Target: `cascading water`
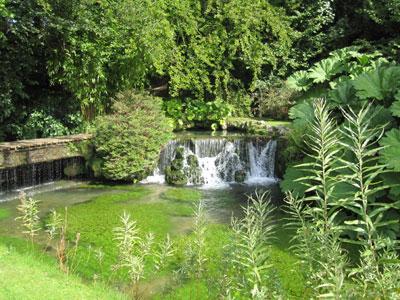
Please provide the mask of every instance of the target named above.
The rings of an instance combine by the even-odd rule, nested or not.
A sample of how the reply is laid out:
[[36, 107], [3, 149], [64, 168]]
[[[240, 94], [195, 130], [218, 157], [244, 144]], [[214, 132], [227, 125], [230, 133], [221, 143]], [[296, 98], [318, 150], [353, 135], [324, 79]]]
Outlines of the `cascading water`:
[[67, 166], [84, 166], [84, 159], [81, 157], [73, 157], [64, 159], [34, 164], [30, 164], [8, 169], [0, 169], [0, 196], [5, 193], [22, 189], [34, 187], [46, 183], [52, 182], [63, 179], [67, 179], [70, 177], [63, 173]]
[[[238, 139], [230, 140], [223, 138], [201, 138], [197, 139], [174, 140], [168, 143], [160, 154], [158, 166], [152, 175], [141, 182], [144, 183], [165, 183], [164, 170], [170, 165], [174, 158], [177, 147], [184, 147], [184, 157], [192, 155], [197, 157], [202, 179], [201, 180], [205, 186], [212, 187], [216, 187], [235, 182], [243, 182], [247, 184], [260, 184], [269, 181], [276, 181], [275, 174], [275, 159], [277, 143], [275, 140]], [[194, 184], [189, 178], [188, 185]]]

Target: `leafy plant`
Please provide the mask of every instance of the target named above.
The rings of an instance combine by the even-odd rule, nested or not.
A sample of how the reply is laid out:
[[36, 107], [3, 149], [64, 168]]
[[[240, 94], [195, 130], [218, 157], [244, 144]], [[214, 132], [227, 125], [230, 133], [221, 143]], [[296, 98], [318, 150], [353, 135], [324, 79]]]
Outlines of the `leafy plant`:
[[23, 229], [23, 233], [29, 237], [33, 246], [34, 237], [38, 235], [38, 231], [40, 230], [40, 226], [39, 221], [40, 221], [39, 214], [39, 210], [38, 205], [39, 201], [35, 199], [30, 197], [26, 197], [26, 195], [23, 191], [19, 194], [19, 198], [20, 204], [16, 207], [20, 214], [16, 219], [17, 221], [21, 221], [21, 225]]
[[112, 114], [106, 115], [98, 118], [96, 122], [95, 136], [93, 141], [95, 148], [95, 156], [99, 161], [92, 159], [97, 172], [107, 179], [129, 181], [140, 180], [152, 171], [157, 161], [160, 150], [172, 136], [171, 133], [172, 129], [169, 124], [161, 109], [161, 100], [146, 94], [139, 94], [132, 91], [126, 91], [119, 94], [116, 98], [112, 110]]
[[[345, 297], [381, 297], [385, 298], [393, 294], [396, 288], [391, 285], [384, 285], [383, 282], [390, 276], [394, 279], [398, 277], [398, 270], [392, 260], [387, 261], [388, 257], [398, 257], [393, 250], [393, 237], [390, 233], [398, 219], [392, 217], [392, 212], [398, 210], [399, 202], [379, 201], [383, 191], [391, 187], [380, 184], [379, 176], [384, 172], [386, 166], [380, 163], [377, 154], [383, 148], [376, 146], [384, 131], [384, 126], [370, 126], [375, 114], [371, 112], [371, 105], [365, 106], [356, 112], [350, 108], [341, 111], [346, 119], [339, 132], [331, 117], [325, 103], [318, 100], [315, 105], [315, 122], [312, 127], [311, 141], [308, 145], [311, 152], [312, 163], [302, 164], [298, 167], [308, 169], [308, 175], [296, 179], [308, 188], [303, 198], [293, 197], [290, 192], [287, 197], [291, 222], [296, 231], [294, 249], [304, 263], [308, 274], [312, 274], [310, 282], [319, 297], [339, 299]], [[359, 246], [360, 264], [347, 273], [346, 269], [349, 260], [341, 245], [341, 241]], [[345, 281], [348, 276], [357, 283], [358, 289]], [[385, 268], [391, 275], [381, 273]], [[343, 185], [348, 186], [343, 190]], [[335, 194], [335, 190], [341, 191]]]
[[320, 297], [330, 297], [338, 300], [343, 294], [343, 286], [346, 275], [344, 271], [347, 261], [338, 239], [340, 234], [336, 219], [339, 212], [340, 204], [335, 195], [336, 190], [341, 179], [338, 176], [338, 172], [344, 167], [336, 164], [337, 157], [341, 150], [339, 146], [339, 132], [335, 123], [332, 119], [325, 100], [319, 99], [314, 102], [314, 120], [309, 122], [311, 132], [308, 136], [306, 142], [310, 161], [296, 166], [304, 172], [305, 176], [294, 179], [306, 187], [303, 197], [294, 196], [288, 192], [286, 201], [289, 207], [290, 223], [288, 224], [296, 230], [296, 234], [293, 239], [295, 243], [293, 248], [303, 263], [311, 279], [310, 284], [316, 291]]
[[383, 147], [381, 151], [382, 158], [387, 165], [392, 169], [395, 171], [400, 172], [400, 156], [398, 155], [400, 144], [400, 130], [398, 129], [393, 129], [386, 133], [386, 135], [381, 139], [381, 144]]
[[117, 269], [123, 269], [127, 270], [131, 283], [132, 292], [135, 298], [139, 298], [138, 282], [145, 277], [145, 270], [146, 258], [152, 255], [152, 246], [154, 238], [153, 234], [149, 233], [145, 238], [139, 237], [139, 229], [138, 229], [135, 221], [132, 221], [130, 215], [124, 211], [123, 215], [120, 216], [121, 226], [114, 228], [115, 240], [119, 251], [118, 262], [114, 267]]
[[63, 222], [62, 218], [56, 210], [51, 210], [50, 215], [48, 222], [46, 224], [46, 230], [45, 230], [48, 236], [48, 244], [56, 238], [60, 233]]
[[348, 112], [342, 111], [348, 123], [343, 129], [341, 133], [350, 141], [342, 145], [354, 154], [355, 160], [347, 161], [343, 161], [346, 167], [352, 173], [343, 176], [347, 183], [358, 189], [348, 197], [344, 202], [343, 206], [354, 214], [354, 218], [344, 221], [344, 228], [354, 231], [358, 236], [357, 240], [346, 240], [346, 242], [357, 244], [362, 246], [361, 258], [361, 266], [354, 271], [353, 274], [360, 273], [364, 287], [364, 295], [370, 285], [381, 289], [380, 293], [383, 297], [386, 292], [386, 287], [381, 286], [378, 278], [380, 277], [380, 254], [382, 250], [391, 246], [385, 243], [392, 242], [381, 237], [381, 230], [388, 227], [392, 224], [397, 224], [398, 219], [387, 219], [387, 213], [392, 209], [398, 207], [399, 201], [392, 203], [378, 201], [374, 201], [374, 196], [382, 190], [388, 188], [387, 186], [376, 186], [379, 181], [378, 176], [384, 171], [385, 165], [378, 163], [379, 158], [375, 154], [383, 148], [377, 147], [377, 142], [383, 134], [383, 127], [378, 127], [370, 128], [370, 107], [365, 107], [357, 113], [350, 109]]
[[231, 260], [230, 264], [232, 274], [228, 274], [231, 282], [228, 293], [232, 297], [243, 297], [253, 299], [264, 299], [267, 295], [271, 295], [275, 292], [273, 286], [268, 283], [270, 276], [269, 271], [271, 267], [269, 260], [269, 247], [274, 231], [274, 226], [272, 216], [275, 208], [272, 205], [268, 192], [261, 193], [257, 192], [253, 196], [249, 196], [247, 206], [243, 208], [244, 215], [242, 219], [232, 218], [231, 225], [233, 232], [233, 238], [231, 248], [232, 252], [227, 259]]
[[163, 106], [167, 116], [174, 120], [174, 127], [177, 129], [182, 129], [194, 127], [207, 127], [213, 129], [218, 126], [223, 125], [227, 117], [231, 116], [231, 106], [220, 99], [213, 101], [205, 102], [201, 100], [187, 99], [183, 100], [172, 98], [174, 99], [164, 100]]
[[175, 252], [173, 240], [172, 242], [168, 233], [167, 236], [164, 242], [160, 244], [159, 245], [159, 250], [154, 253], [155, 259], [155, 268], [158, 272], [159, 271], [166, 265], [168, 258], [173, 257], [173, 256]]
[[205, 272], [207, 259], [205, 252], [207, 246], [205, 238], [206, 229], [206, 219], [204, 203], [200, 201], [195, 205], [194, 214], [194, 220], [193, 239], [185, 250], [185, 256], [183, 265], [180, 271], [182, 274], [187, 276], [190, 278], [195, 278], [200, 279]]

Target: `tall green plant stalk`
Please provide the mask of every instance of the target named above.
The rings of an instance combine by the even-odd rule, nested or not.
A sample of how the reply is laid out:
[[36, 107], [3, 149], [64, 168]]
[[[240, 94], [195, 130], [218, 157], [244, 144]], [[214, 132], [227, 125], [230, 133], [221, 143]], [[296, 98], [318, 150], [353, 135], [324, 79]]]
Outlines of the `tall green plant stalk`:
[[139, 288], [138, 284], [141, 279], [145, 278], [145, 267], [147, 258], [153, 255], [153, 249], [154, 237], [153, 233], [148, 233], [143, 239], [139, 234], [140, 232], [137, 226], [136, 221], [132, 220], [130, 215], [124, 211], [123, 215], [120, 216], [121, 226], [114, 228], [114, 240], [116, 241], [119, 254], [118, 261], [114, 268], [119, 269], [123, 269], [127, 270], [131, 283], [131, 291], [135, 299], [139, 299]]
[[314, 102], [314, 120], [310, 125], [311, 132], [308, 136], [306, 143], [311, 152], [307, 154], [311, 162], [302, 164], [297, 167], [301, 168], [305, 168], [310, 175], [297, 180], [311, 183], [304, 183], [307, 187], [305, 201], [309, 201], [317, 205], [312, 210], [313, 215], [322, 225], [321, 230], [331, 235], [334, 225], [334, 219], [338, 212], [338, 205], [334, 197], [335, 190], [339, 181], [337, 173], [344, 167], [336, 163], [338, 153], [341, 152], [339, 132], [336, 125], [329, 111], [326, 101], [323, 99], [319, 99]]
[[46, 247], [47, 249], [54, 240], [61, 232], [61, 228], [63, 224], [63, 220], [59, 214], [56, 210], [52, 210], [50, 213], [49, 219], [45, 227], [46, 227], [45, 231], [47, 234], [47, 243]]
[[297, 179], [307, 186], [306, 195], [302, 198], [298, 198], [289, 193], [286, 198], [290, 220], [288, 226], [295, 227], [296, 235], [292, 240], [295, 252], [304, 264], [310, 279], [310, 285], [316, 290], [317, 296], [338, 299], [342, 296], [343, 281], [345, 277], [345, 266], [347, 262], [347, 258], [341, 247], [339, 240], [340, 229], [337, 225], [336, 218], [340, 211], [340, 202], [335, 195], [340, 179], [338, 175], [344, 165], [336, 163], [341, 152], [339, 131], [330, 113], [325, 100], [319, 99], [314, 102], [314, 119], [310, 126], [311, 132], [308, 136], [306, 143], [310, 151], [307, 155], [311, 161], [297, 166], [305, 171], [308, 176]]
[[204, 275], [206, 268], [207, 257], [205, 252], [207, 247], [206, 240], [205, 236], [207, 227], [206, 224], [206, 213], [204, 203], [201, 201], [196, 204], [194, 208], [194, 227], [192, 235], [192, 240], [190, 240], [189, 244], [185, 251], [184, 256], [184, 262], [182, 267], [179, 272], [185, 276], [199, 279]]
[[39, 201], [35, 199], [30, 197], [26, 197], [26, 195], [23, 191], [19, 194], [19, 198], [20, 204], [16, 207], [20, 215], [14, 220], [20, 221], [23, 229], [22, 233], [28, 236], [30, 240], [33, 246], [35, 236], [37, 236], [40, 229], [39, 220], [40, 222], [39, 213], [39, 209], [38, 207]]
[[174, 253], [175, 253], [174, 244], [171, 240], [169, 234], [167, 234], [165, 241], [159, 244], [158, 249], [154, 254], [155, 256], [155, 268], [158, 272], [159, 271], [166, 265], [168, 258], [173, 257]]
[[354, 270], [354, 274], [358, 274], [362, 277], [361, 281], [364, 287], [364, 294], [365, 296], [369, 285], [380, 286], [381, 295], [385, 295], [386, 289], [380, 284], [381, 272], [380, 262], [381, 252], [388, 247], [388, 241], [390, 244], [390, 239], [384, 239], [379, 235], [379, 230], [394, 224], [398, 223], [398, 220], [389, 220], [385, 219], [388, 211], [398, 206], [399, 200], [394, 203], [380, 202], [375, 199], [379, 191], [389, 188], [380, 183], [378, 176], [384, 172], [386, 166], [380, 163], [377, 154], [384, 147], [379, 147], [378, 143], [384, 132], [384, 126], [374, 127], [370, 126], [373, 115], [371, 112], [371, 105], [368, 105], [356, 112], [350, 108], [342, 111], [346, 121], [345, 125], [341, 131], [343, 135], [347, 138], [348, 142], [342, 143], [346, 150], [354, 156], [355, 160], [343, 160], [344, 164], [349, 171], [349, 175], [343, 175], [344, 180], [350, 184], [354, 189], [344, 203], [343, 206], [353, 214], [353, 218], [345, 222], [344, 228], [357, 233], [358, 239], [354, 240], [347, 239], [346, 242], [362, 246], [360, 267]]
[[261, 193], [257, 192], [252, 196], [249, 196], [247, 206], [243, 208], [244, 216], [242, 219], [232, 218], [231, 225], [234, 235], [231, 248], [233, 252], [231, 258], [231, 271], [234, 278], [229, 280], [230, 284], [228, 294], [234, 297], [249, 297], [252, 299], [263, 299], [272, 294], [272, 290], [268, 287], [268, 271], [271, 267], [269, 260], [269, 246], [274, 233], [275, 224], [274, 226], [272, 215], [275, 209], [272, 205], [268, 192]]

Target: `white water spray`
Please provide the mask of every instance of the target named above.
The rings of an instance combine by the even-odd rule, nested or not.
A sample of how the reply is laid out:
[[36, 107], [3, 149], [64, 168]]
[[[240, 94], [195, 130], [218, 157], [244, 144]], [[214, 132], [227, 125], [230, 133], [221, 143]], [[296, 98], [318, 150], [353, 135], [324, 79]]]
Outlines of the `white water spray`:
[[[241, 172], [245, 174], [245, 184], [261, 184], [276, 181], [275, 174], [275, 159], [277, 143], [275, 140], [266, 141], [262, 141], [238, 139], [231, 141], [224, 138], [203, 138], [201, 139], [195, 139], [179, 141], [175, 140], [170, 142], [161, 152], [159, 162], [157, 167], [152, 175], [141, 182], [144, 183], [157, 183], [161, 184], [165, 182], [164, 173], [165, 168], [170, 164], [174, 157], [175, 151], [177, 147], [181, 146], [185, 148], [185, 155], [193, 154], [197, 157], [201, 170], [201, 174], [204, 180], [204, 187], [209, 188], [215, 188], [222, 187], [235, 182], [235, 176], [236, 172]], [[192, 181], [187, 184], [192, 185]]]

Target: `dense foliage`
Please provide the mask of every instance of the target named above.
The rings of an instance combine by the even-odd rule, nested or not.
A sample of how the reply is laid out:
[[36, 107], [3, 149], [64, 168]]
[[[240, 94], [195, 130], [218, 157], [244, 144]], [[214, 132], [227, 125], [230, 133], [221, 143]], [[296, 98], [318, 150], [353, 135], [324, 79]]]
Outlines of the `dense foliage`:
[[[382, 132], [382, 127], [371, 127], [371, 105], [362, 108], [356, 112], [350, 108], [342, 111], [345, 119], [345, 125], [338, 128], [325, 102], [320, 100], [314, 103], [314, 110], [315, 119], [311, 123], [310, 133], [307, 139], [309, 162], [297, 165], [308, 174], [295, 180], [304, 187], [306, 193], [300, 197], [288, 192], [287, 200], [292, 218], [292, 224], [296, 231], [294, 247], [310, 277], [310, 287], [314, 289], [316, 296], [337, 299], [377, 299], [394, 299], [398, 297], [399, 280], [398, 253], [395, 246], [398, 229], [398, 217], [399, 199], [388, 201], [381, 193], [386, 187], [381, 187], [379, 177], [386, 167], [375, 154], [382, 148], [376, 147]], [[353, 244], [351, 256], [345, 251], [344, 244]]]
[[[291, 145], [287, 150], [287, 156], [294, 160], [302, 159], [301, 152], [307, 151], [308, 147], [305, 143], [304, 136], [310, 132], [310, 123], [315, 118], [312, 106], [313, 97], [324, 97], [328, 103], [338, 124], [342, 127], [346, 125], [341, 108], [348, 106], [357, 111], [367, 104], [371, 105], [369, 122], [371, 127], [381, 128], [385, 136], [380, 142], [383, 148], [375, 151], [380, 150], [380, 158], [387, 168], [386, 172], [391, 173], [381, 175], [384, 182], [393, 184], [398, 181], [399, 176], [397, 163], [395, 158], [396, 154], [395, 145], [399, 144], [399, 122], [397, 108], [399, 104], [400, 87], [399, 83], [400, 75], [400, 66], [395, 62], [384, 58], [380, 52], [364, 53], [357, 48], [346, 48], [332, 52], [329, 57], [314, 64], [309, 70], [296, 72], [288, 80], [288, 85], [301, 93], [301, 97], [296, 105], [291, 108], [290, 114], [293, 119], [293, 129], [291, 133]], [[291, 190], [295, 189], [301, 193], [301, 189], [295, 180], [301, 172], [293, 168], [288, 168], [282, 187]], [[390, 197], [395, 197], [399, 196], [397, 187], [389, 190]], [[308, 161], [309, 157], [304, 158]]]
[[96, 121], [96, 127], [94, 137], [95, 157], [91, 159], [92, 167], [97, 174], [107, 179], [129, 181], [134, 181], [139, 180], [153, 171], [162, 147], [171, 137], [172, 128], [161, 109], [161, 100], [146, 94], [137, 94], [131, 91], [125, 91], [117, 95], [110, 114], [100, 117]]
[[[82, 123], [108, 111], [112, 105], [110, 100], [120, 91], [133, 88], [149, 89], [169, 99], [168, 108], [182, 102], [181, 116], [172, 116], [182, 128], [195, 121], [209, 126], [224, 119], [229, 106], [232, 115], [249, 116], [253, 111], [270, 114], [269, 110], [259, 109], [260, 102], [257, 96], [261, 86], [271, 96], [277, 88], [276, 82], [326, 56], [330, 51], [356, 43], [372, 50], [380, 49], [385, 56], [399, 59], [398, 28], [400, 21], [398, 1], [358, 1], [326, 0], [310, 1], [290, 0], [250, 1], [237, 0], [223, 1], [194, 1], [84, 0], [63, 1], [55, 0], [2, 0], [0, 4], [0, 139], [7, 140], [25, 137], [66, 134], [83, 130]], [[222, 116], [204, 117], [203, 107], [216, 106]], [[200, 112], [196, 120], [191, 116], [198, 108]], [[35, 133], [30, 128], [34, 122], [38, 127]]]

